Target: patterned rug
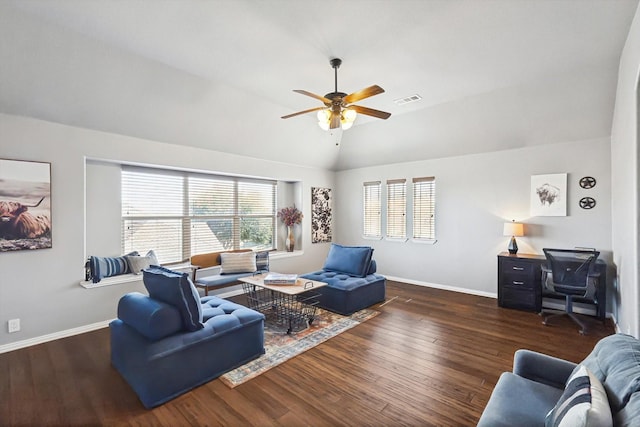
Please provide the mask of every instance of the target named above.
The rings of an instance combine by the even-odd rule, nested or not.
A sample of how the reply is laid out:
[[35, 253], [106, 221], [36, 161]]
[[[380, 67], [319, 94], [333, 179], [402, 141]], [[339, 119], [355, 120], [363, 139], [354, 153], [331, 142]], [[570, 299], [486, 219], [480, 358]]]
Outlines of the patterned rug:
[[265, 347], [266, 353], [260, 357], [221, 376], [220, 379], [228, 386], [233, 388], [306, 351], [351, 328], [376, 316], [379, 312], [372, 310], [364, 309], [349, 316], [344, 316], [318, 308], [315, 319], [308, 328], [298, 331], [294, 331], [290, 334], [286, 333], [287, 328], [270, 319], [265, 324]]

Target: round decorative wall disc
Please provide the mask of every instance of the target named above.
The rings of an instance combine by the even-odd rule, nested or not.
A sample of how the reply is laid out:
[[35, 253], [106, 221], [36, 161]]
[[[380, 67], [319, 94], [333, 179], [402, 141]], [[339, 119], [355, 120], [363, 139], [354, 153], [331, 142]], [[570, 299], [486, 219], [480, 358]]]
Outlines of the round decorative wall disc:
[[596, 179], [592, 177], [588, 176], [584, 176], [586, 177], [581, 178], [579, 182], [579, 184], [582, 188], [589, 189], [595, 187], [596, 183]]
[[594, 198], [590, 197], [583, 197], [579, 202], [580, 207], [584, 209], [591, 209], [596, 206], [596, 201]]

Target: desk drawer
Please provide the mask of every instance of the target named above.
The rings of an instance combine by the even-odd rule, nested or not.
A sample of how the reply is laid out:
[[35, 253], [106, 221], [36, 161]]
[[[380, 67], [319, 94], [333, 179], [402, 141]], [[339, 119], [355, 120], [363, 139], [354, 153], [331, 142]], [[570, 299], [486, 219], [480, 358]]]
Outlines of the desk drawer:
[[536, 303], [535, 293], [528, 289], [522, 289], [509, 287], [505, 287], [502, 289], [501, 302], [502, 307], [530, 310], [534, 311], [537, 310]]
[[510, 273], [502, 275], [501, 285], [505, 287], [516, 288], [521, 288], [530, 290], [534, 288], [535, 282], [531, 276], [526, 275], [514, 274]]
[[517, 274], [530, 275], [532, 272], [533, 274], [534, 266], [532, 263], [515, 260], [505, 260], [502, 264], [502, 272], [506, 274]]

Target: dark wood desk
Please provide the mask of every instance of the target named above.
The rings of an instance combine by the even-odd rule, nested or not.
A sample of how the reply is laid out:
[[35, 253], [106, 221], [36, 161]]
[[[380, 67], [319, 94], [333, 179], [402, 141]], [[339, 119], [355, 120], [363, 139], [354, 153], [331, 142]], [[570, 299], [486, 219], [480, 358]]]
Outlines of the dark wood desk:
[[[500, 307], [510, 308], [540, 312], [542, 308], [541, 266], [546, 262], [545, 255], [520, 253], [512, 255], [507, 252], [503, 252], [498, 255], [498, 303]], [[606, 277], [607, 265], [604, 261], [599, 259], [596, 264], [596, 270], [600, 275], [599, 282], [596, 292], [596, 312], [599, 319], [604, 321], [606, 316]], [[576, 298], [573, 301], [593, 304], [592, 301]], [[545, 298], [551, 297], [545, 294]]]

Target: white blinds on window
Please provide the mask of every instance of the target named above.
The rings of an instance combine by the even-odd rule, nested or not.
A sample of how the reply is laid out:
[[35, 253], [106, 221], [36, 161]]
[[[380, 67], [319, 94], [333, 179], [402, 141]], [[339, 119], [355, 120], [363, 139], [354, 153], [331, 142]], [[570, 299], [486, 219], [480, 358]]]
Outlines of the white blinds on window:
[[364, 208], [363, 217], [363, 233], [365, 237], [381, 237], [381, 184], [379, 180], [375, 182], [365, 182], [363, 185], [363, 204]]
[[211, 175], [148, 168], [122, 167], [122, 240], [124, 254], [137, 249], [142, 255], [151, 248], [155, 251], [161, 263], [178, 262], [187, 259], [193, 254], [230, 249], [248, 248], [263, 249], [272, 249], [274, 245], [276, 210], [276, 182], [246, 178]]
[[406, 238], [406, 179], [399, 179], [395, 180], [387, 180], [387, 237], [392, 238]]
[[413, 178], [413, 239], [424, 239], [431, 240], [435, 239], [435, 177]]

